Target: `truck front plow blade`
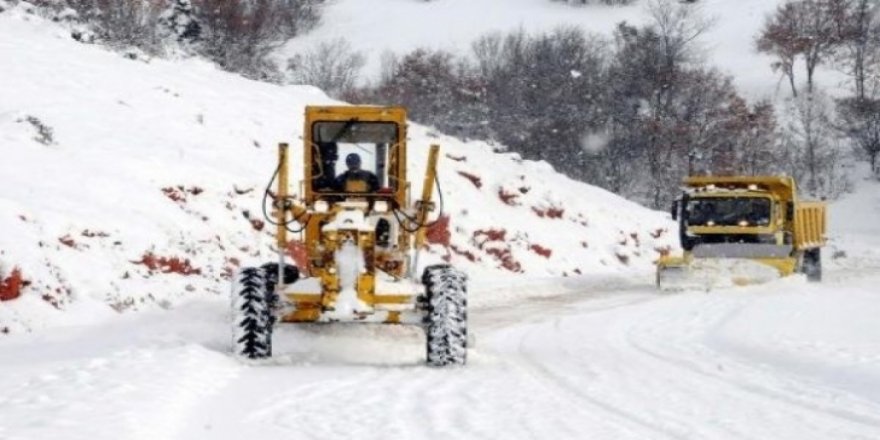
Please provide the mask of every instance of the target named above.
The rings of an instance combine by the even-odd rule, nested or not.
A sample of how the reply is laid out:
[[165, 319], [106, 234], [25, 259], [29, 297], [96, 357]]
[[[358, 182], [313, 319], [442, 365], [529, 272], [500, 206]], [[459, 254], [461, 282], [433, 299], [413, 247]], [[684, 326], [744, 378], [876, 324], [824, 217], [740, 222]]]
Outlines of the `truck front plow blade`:
[[709, 291], [714, 289], [767, 283], [781, 277], [780, 271], [775, 267], [756, 260], [748, 259], [716, 258], [696, 258], [685, 264], [663, 266], [658, 268], [657, 281], [658, 287], [664, 291], [685, 291], [690, 290]]

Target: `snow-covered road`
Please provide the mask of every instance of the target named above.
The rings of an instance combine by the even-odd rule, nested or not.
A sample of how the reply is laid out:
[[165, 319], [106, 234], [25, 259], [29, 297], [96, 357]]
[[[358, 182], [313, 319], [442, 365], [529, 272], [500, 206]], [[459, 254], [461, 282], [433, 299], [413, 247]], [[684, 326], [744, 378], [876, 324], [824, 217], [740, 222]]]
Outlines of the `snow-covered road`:
[[870, 275], [836, 280], [817, 288], [795, 279], [756, 288], [660, 296], [647, 286], [585, 292], [526, 300], [508, 306], [472, 310], [471, 324], [478, 339], [466, 369], [438, 370], [422, 366], [423, 338], [418, 330], [398, 327], [344, 326], [285, 327], [276, 332], [276, 359], [258, 364], [245, 364], [230, 358], [224, 301], [195, 302], [171, 311], [128, 315], [99, 325], [0, 338], [0, 439], [10, 439], [341, 438], [370, 438], [875, 439], [880, 438], [880, 340], [875, 322], [880, 313], [880, 294], [873, 288], [880, 279]]

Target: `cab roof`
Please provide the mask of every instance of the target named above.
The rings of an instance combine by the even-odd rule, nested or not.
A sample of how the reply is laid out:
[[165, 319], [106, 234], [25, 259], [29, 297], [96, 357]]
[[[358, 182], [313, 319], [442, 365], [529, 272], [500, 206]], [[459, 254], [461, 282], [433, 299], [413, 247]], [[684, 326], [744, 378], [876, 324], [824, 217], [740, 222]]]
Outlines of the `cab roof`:
[[755, 191], [765, 191], [785, 200], [794, 200], [796, 196], [796, 186], [793, 178], [788, 176], [692, 176], [684, 179], [684, 185], [688, 188], [699, 191], [711, 188], [717, 191], [731, 190], [740, 191], [744, 190]]
[[360, 121], [371, 122], [394, 122], [402, 124], [406, 124], [406, 111], [403, 107], [391, 106], [386, 107], [380, 106], [306, 106], [305, 111], [307, 121], [338, 121], [343, 120], [347, 121], [353, 119]]

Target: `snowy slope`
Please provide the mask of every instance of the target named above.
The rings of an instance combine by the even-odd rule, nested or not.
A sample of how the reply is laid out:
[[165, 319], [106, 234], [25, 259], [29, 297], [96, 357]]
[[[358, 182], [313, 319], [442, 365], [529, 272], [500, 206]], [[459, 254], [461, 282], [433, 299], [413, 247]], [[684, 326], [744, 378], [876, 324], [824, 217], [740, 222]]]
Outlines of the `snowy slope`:
[[[539, 286], [571, 289], [574, 294], [535, 299], [521, 299], [513, 306], [475, 308], [471, 315], [471, 330], [478, 338], [466, 368], [442, 371], [422, 366], [424, 338], [418, 329], [383, 326], [282, 326], [276, 330], [274, 359], [255, 363], [238, 362], [229, 357], [226, 302], [199, 298], [172, 310], [117, 315], [101, 323], [0, 338], [0, 438], [15, 440], [46, 438], [132, 439], [359, 438], [655, 439], [731, 439], [872, 440], [880, 437], [880, 302], [878, 266], [845, 267], [835, 263], [820, 286], [796, 277], [765, 285], [724, 291], [658, 295], [648, 281], [627, 286], [585, 285], [578, 279]], [[880, 193], [873, 182], [863, 182], [852, 199], [832, 205], [832, 218], [849, 218], [834, 224], [833, 235], [867, 247], [880, 233], [880, 224], [853, 220], [856, 215], [875, 219], [880, 213]], [[847, 258], [865, 256], [856, 246]]]
[[[275, 141], [297, 139], [304, 104], [331, 102], [307, 86], [282, 88], [243, 80], [198, 62], [132, 61], [96, 48], [72, 43], [55, 25], [9, 12], [0, 14], [0, 256], [0, 273], [19, 266], [30, 283], [21, 298], [0, 303], [0, 346], [0, 439], [202, 439], [282, 438], [731, 439], [871, 440], [880, 438], [880, 301], [878, 297], [880, 188], [874, 181], [860, 181], [856, 192], [831, 206], [832, 243], [826, 254], [826, 283], [810, 286], [797, 277], [762, 286], [705, 293], [657, 295], [649, 277], [656, 248], [671, 242], [668, 231], [655, 240], [651, 232], [671, 228], [664, 214], [648, 211], [603, 191], [568, 180], [543, 165], [493, 153], [487, 144], [461, 144], [416, 126], [411, 129], [413, 151], [437, 141], [446, 151], [440, 170], [456, 246], [481, 258], [476, 263], [450, 249], [450, 258], [467, 269], [479, 288], [472, 290], [471, 331], [477, 337], [466, 368], [440, 370], [424, 367], [424, 337], [419, 329], [391, 326], [280, 326], [275, 334], [275, 359], [253, 364], [231, 358], [224, 273], [237, 257], [243, 264], [267, 258], [269, 234], [255, 230], [241, 212], [259, 209], [258, 193], [273, 166]], [[153, 273], [137, 262], [148, 252], [187, 259], [199, 275]], [[508, 248], [525, 272], [513, 274], [486, 250]], [[505, 241], [487, 244], [473, 238], [478, 230], [505, 228]], [[44, 146], [30, 116], [53, 128], [53, 142]], [[560, 219], [537, 216], [552, 206], [565, 211]], [[498, 196], [500, 188], [519, 196], [507, 205]], [[532, 243], [553, 250], [548, 259], [533, 252]], [[480, 176], [480, 189], [458, 171]], [[417, 152], [413, 165], [418, 173], [425, 154]], [[108, 303], [121, 310], [148, 309], [140, 313], [115, 313]], [[433, 258], [448, 254], [438, 245]]]
[[880, 218], [880, 183], [871, 175], [868, 164], [863, 163], [854, 169], [851, 177], [857, 190], [843, 196], [832, 204], [829, 215], [829, 228], [830, 240], [825, 259], [839, 271], [840, 277], [847, 277], [866, 271], [880, 271], [880, 232], [878, 226], [878, 218]]
[[478, 338], [465, 369], [439, 370], [422, 366], [424, 340], [418, 329], [382, 326], [283, 326], [275, 333], [276, 358], [260, 363], [237, 362], [229, 356], [225, 304], [218, 301], [195, 301], [169, 312], [125, 314], [104, 324], [0, 338], [0, 438], [15, 440], [51, 438], [128, 439], [354, 438], [463, 439], [733, 439], [869, 440], [880, 438], [880, 344], [876, 315], [880, 313], [876, 270], [873, 276], [815, 287], [797, 279], [736, 291], [658, 296], [649, 285], [628, 289], [582, 291], [575, 295], [520, 302], [514, 307], [473, 310], [470, 327]]
[[[0, 150], [3, 158], [0, 184], [0, 273], [7, 277], [17, 267], [29, 283], [22, 298], [0, 304], [0, 327], [15, 331], [73, 320], [70, 314], [55, 313], [55, 308], [84, 307], [98, 301], [119, 310], [171, 306], [186, 299], [226, 293], [228, 272], [237, 265], [268, 261], [271, 239], [269, 228], [257, 231], [250, 220], [260, 220], [260, 194], [274, 167], [276, 141], [298, 142], [304, 105], [333, 102], [312, 87], [282, 87], [246, 80], [197, 61], [131, 60], [97, 47], [74, 43], [63, 29], [17, 10], [0, 14], [0, 59], [9, 60], [0, 71]], [[496, 291], [494, 280], [604, 274], [634, 274], [647, 277], [659, 252], [673, 241], [666, 215], [645, 209], [602, 190], [565, 178], [546, 164], [520, 160], [515, 154], [496, 154], [485, 143], [462, 143], [414, 125], [410, 131], [411, 159], [417, 191], [428, 144], [439, 142], [445, 151], [440, 173], [452, 235], [450, 246], [433, 245], [434, 260], [445, 257], [470, 272], [477, 288], [474, 303], [496, 301], [516, 294]], [[177, 259], [177, 273], [168, 273], [162, 259]], [[39, 132], [41, 124], [51, 129], [51, 141]], [[512, 195], [505, 203], [499, 194]]]
[[[282, 57], [308, 49], [321, 42], [342, 38], [348, 40], [353, 48], [368, 56], [365, 71], [371, 77], [376, 77], [381, 69], [382, 54], [386, 52], [402, 54], [420, 47], [442, 49], [460, 53], [469, 53], [471, 43], [484, 34], [497, 31], [508, 32], [521, 28], [531, 32], [547, 31], [562, 25], [573, 25], [589, 32], [610, 37], [617, 23], [624, 21], [634, 24], [648, 23], [649, 17], [645, 6], [649, 0], [642, 0], [624, 8], [600, 5], [574, 6], [548, 0], [447, 0], [428, 2], [409, 0], [335, 0], [327, 3], [322, 23], [312, 32], [294, 39], [278, 54]], [[700, 41], [706, 60], [734, 78], [734, 82], [744, 95], [754, 99], [787, 95], [785, 85], [780, 83], [779, 76], [770, 69], [771, 59], [754, 51], [754, 41], [767, 15], [771, 14], [783, 0], [701, 0], [703, 17], [714, 22]], [[829, 87], [837, 86], [838, 78], [823, 73], [817, 78]]]

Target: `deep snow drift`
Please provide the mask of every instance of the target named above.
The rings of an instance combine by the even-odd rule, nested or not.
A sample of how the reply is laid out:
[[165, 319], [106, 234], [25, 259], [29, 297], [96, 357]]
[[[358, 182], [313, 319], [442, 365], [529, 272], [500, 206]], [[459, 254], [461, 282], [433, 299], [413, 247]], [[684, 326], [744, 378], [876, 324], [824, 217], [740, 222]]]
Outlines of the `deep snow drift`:
[[[226, 295], [229, 271], [240, 265], [270, 261], [271, 230], [263, 226], [259, 199], [275, 165], [277, 141], [293, 144], [293, 182], [299, 179], [298, 145], [304, 105], [333, 103], [312, 87], [283, 87], [246, 80], [197, 61], [132, 60], [106, 50], [73, 41], [66, 30], [16, 9], [0, 14], [0, 59], [8, 60], [0, 71], [0, 151], [3, 157], [0, 207], [0, 274], [7, 278], [18, 267], [28, 284], [20, 298], [0, 304], [0, 328], [10, 332], [77, 321], [76, 314], [55, 312], [72, 308], [102, 309], [97, 302], [122, 310], [172, 306], [185, 299]], [[545, 163], [520, 160], [516, 154], [495, 154], [492, 146], [481, 142], [463, 143], [414, 125], [409, 132], [411, 180], [418, 195], [428, 144], [440, 143], [443, 151], [440, 174], [451, 240], [431, 247], [433, 259], [445, 257], [472, 274], [474, 304], [483, 304], [525, 294], [541, 294], [528, 287], [530, 280], [559, 276], [604, 275], [649, 276], [653, 260], [675, 240], [667, 216], [641, 207], [605, 191], [561, 176]], [[498, 279], [520, 287], [516, 292], [496, 289]]]

